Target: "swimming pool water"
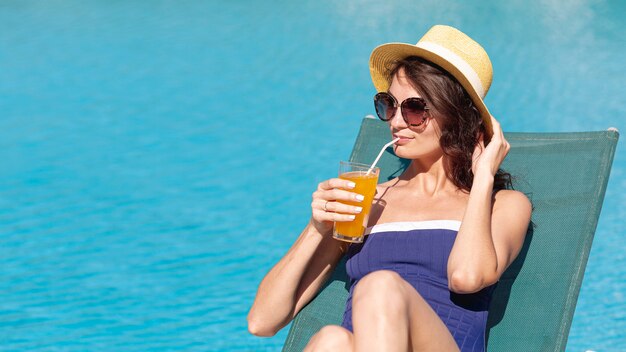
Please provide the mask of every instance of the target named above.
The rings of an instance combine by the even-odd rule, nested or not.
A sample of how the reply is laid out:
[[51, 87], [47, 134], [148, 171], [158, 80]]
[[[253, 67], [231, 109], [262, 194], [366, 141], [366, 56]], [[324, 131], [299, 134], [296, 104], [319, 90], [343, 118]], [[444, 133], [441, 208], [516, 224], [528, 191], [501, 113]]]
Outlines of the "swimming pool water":
[[[288, 329], [267, 340], [247, 334], [245, 317], [261, 278], [288, 248], [308, 219], [310, 196], [319, 181], [335, 175], [337, 162], [349, 155], [362, 116], [373, 113], [367, 60], [372, 47], [388, 41], [415, 42], [434, 23], [455, 25], [480, 41], [491, 55], [496, 75], [486, 103], [507, 131], [567, 131], [600, 130], [613, 126], [625, 131], [626, 106], [623, 101], [625, 41], [624, 3], [616, 1], [411, 1], [308, 1], [271, 3], [259, 1], [52, 1], [3, 1], [0, 8], [0, 198], [0, 350], [188, 350], [243, 351], [280, 350]], [[619, 145], [567, 346], [567, 351], [614, 351], [626, 349], [626, 195], [626, 160], [623, 137]]]

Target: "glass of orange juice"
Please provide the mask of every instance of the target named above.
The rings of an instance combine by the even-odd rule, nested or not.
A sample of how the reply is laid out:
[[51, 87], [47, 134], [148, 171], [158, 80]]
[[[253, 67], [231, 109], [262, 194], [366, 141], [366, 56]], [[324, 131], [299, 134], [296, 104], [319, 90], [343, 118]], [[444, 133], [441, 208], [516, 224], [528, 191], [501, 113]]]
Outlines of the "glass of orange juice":
[[380, 169], [376, 167], [371, 170], [369, 165], [351, 162], [340, 161], [339, 178], [352, 181], [357, 185], [351, 191], [364, 196], [363, 202], [351, 201], [342, 201], [342, 203], [362, 207], [362, 210], [359, 214], [355, 214], [355, 219], [348, 222], [335, 222], [333, 233], [333, 237], [339, 240], [356, 243], [362, 243], [364, 239], [364, 234], [367, 224], [374, 196], [375, 196]]

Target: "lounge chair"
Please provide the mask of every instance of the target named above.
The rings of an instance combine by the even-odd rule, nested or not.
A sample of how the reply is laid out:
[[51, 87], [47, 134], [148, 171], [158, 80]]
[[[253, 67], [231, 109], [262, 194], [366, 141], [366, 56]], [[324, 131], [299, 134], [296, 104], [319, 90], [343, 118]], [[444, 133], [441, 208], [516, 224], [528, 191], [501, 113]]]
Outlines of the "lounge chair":
[[[615, 129], [597, 132], [553, 133], [504, 133], [512, 147], [502, 167], [516, 177], [514, 187], [528, 195], [534, 206], [532, 219], [536, 227], [529, 230], [521, 253], [500, 279], [491, 304], [487, 326], [487, 347], [489, 351], [564, 351], [580, 288], [602, 205], [619, 134]], [[314, 333], [326, 324], [340, 324], [348, 292], [345, 261], [342, 261], [322, 290], [294, 319], [282, 351], [301, 351]], [[382, 145], [390, 140], [387, 124], [374, 119], [364, 118], [350, 160], [365, 163], [372, 163]], [[398, 158], [389, 149], [378, 164], [381, 168], [380, 182], [398, 176], [409, 162]]]

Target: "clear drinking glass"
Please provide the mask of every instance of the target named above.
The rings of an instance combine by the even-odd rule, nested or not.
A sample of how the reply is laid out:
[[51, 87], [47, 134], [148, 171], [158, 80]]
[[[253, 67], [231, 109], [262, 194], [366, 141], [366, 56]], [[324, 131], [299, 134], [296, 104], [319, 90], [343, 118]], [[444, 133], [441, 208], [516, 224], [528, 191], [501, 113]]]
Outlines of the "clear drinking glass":
[[376, 167], [369, 171], [371, 166], [359, 163], [340, 161], [339, 178], [349, 180], [356, 184], [355, 188], [350, 191], [363, 195], [365, 199], [361, 202], [353, 201], [342, 201], [342, 203], [362, 207], [362, 211], [356, 215], [354, 220], [347, 222], [335, 222], [333, 233], [333, 237], [339, 240], [356, 243], [363, 243], [365, 229], [367, 225], [370, 212], [377, 185], [380, 169]]

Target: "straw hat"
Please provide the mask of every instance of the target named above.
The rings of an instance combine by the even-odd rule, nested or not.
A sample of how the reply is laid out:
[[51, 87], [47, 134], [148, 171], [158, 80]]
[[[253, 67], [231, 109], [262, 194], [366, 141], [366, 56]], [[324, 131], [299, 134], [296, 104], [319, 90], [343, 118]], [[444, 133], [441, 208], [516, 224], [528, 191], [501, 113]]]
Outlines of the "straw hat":
[[374, 49], [370, 58], [370, 72], [375, 88], [380, 92], [386, 92], [389, 88], [391, 81], [389, 70], [394, 62], [410, 56], [417, 56], [425, 59], [441, 67], [457, 79], [467, 92], [478, 109], [485, 125], [489, 139], [493, 133], [490, 114], [483, 100], [491, 85], [493, 73], [491, 62], [486, 52], [480, 45], [465, 34], [451, 26], [435, 25], [414, 45], [403, 43], [389, 43], [381, 45]]

